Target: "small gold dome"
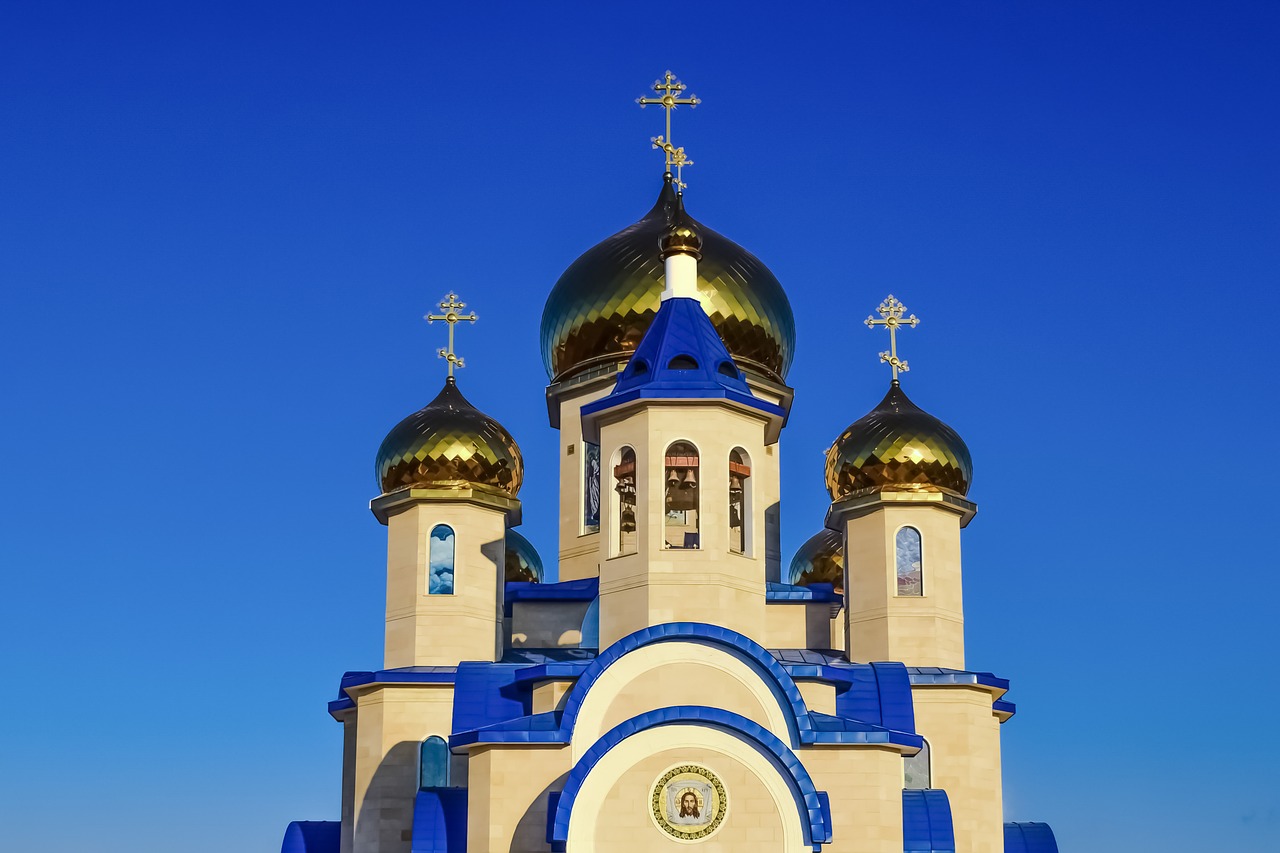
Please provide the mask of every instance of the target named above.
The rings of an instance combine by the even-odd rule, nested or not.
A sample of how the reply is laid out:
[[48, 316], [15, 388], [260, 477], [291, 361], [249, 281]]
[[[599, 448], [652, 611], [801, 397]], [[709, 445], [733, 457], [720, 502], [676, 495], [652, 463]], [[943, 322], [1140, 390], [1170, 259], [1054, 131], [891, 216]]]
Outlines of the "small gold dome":
[[789, 576], [791, 584], [806, 585], [813, 583], [830, 583], [838, 594], [844, 591], [844, 557], [842, 535], [830, 529], [823, 529], [802, 544], [790, 563]]
[[544, 570], [541, 559], [533, 545], [520, 533], [510, 529], [506, 531], [505, 544], [505, 581], [516, 581], [542, 583]]
[[[671, 226], [678, 199], [672, 183], [666, 181], [655, 205], [642, 219], [584, 252], [560, 277], [546, 300], [541, 322], [541, 343], [544, 362], [551, 381], [560, 381], [598, 365], [628, 359], [656, 315], [665, 283], [664, 261], [657, 247]], [[739, 367], [782, 382], [791, 363], [795, 345], [794, 315], [781, 285], [769, 269], [749, 251], [688, 216], [687, 222], [701, 239], [697, 290], [714, 326]]]
[[911, 403], [896, 380], [881, 403], [846, 429], [827, 453], [825, 473], [827, 488], [834, 501], [859, 492], [890, 491], [942, 491], [965, 496], [972, 482], [972, 465], [969, 449], [954, 429]]
[[481, 485], [499, 488], [514, 497], [522, 486], [523, 462], [519, 447], [504, 427], [472, 406], [459, 391], [453, 377], [449, 377], [439, 395], [425, 407], [401, 421], [384, 439], [377, 454], [375, 469], [379, 487], [384, 494], [402, 488], [464, 488], [470, 485]]

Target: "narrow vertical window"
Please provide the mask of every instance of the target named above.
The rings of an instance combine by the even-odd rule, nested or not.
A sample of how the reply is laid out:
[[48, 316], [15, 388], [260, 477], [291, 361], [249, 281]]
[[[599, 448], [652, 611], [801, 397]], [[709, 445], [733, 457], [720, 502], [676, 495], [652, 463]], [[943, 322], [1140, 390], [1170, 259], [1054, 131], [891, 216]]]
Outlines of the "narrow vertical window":
[[440, 524], [432, 529], [429, 537], [428, 594], [450, 594], [454, 593], [455, 539], [453, 529], [446, 525]]
[[583, 534], [597, 533], [600, 528], [601, 480], [601, 453], [599, 444], [584, 443], [583, 466]]
[[449, 787], [449, 754], [447, 743], [440, 736], [430, 736], [422, 742], [420, 748], [420, 789], [440, 788]]
[[931, 787], [930, 749], [927, 739], [921, 749], [916, 755], [904, 757], [904, 789], [927, 789]]
[[695, 549], [699, 547], [699, 458], [697, 448], [687, 442], [676, 442], [668, 447], [665, 456], [665, 508], [664, 535], [665, 547], [673, 549]]
[[729, 455], [728, 511], [729, 527], [729, 547], [731, 552], [741, 554], [748, 553], [750, 508], [750, 492], [749, 479], [751, 470], [746, 452], [740, 448], [735, 448]]
[[922, 543], [920, 532], [912, 527], [903, 527], [896, 533], [895, 549], [897, 592], [899, 596], [923, 596]]
[[636, 455], [631, 447], [623, 447], [618, 455], [616, 464], [613, 469], [614, 487], [617, 497], [617, 521], [615, 527], [617, 534], [617, 556], [637, 553], [636, 482]]

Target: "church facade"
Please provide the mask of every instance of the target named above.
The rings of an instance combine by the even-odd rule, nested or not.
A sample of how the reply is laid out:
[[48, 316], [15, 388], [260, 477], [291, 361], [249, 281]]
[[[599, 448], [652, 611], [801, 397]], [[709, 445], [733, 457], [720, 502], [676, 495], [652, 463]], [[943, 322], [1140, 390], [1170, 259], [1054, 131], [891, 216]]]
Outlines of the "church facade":
[[[823, 527], [787, 562], [779, 551], [780, 437], [794, 398], [785, 380], [795, 343], [793, 314], [780, 283], [754, 255], [690, 217], [671, 171], [648, 215], [584, 253], [556, 282], [541, 321], [549, 420], [560, 436], [558, 581], [544, 583], [542, 560], [520, 533], [521, 450], [503, 426], [468, 404], [451, 373], [437, 398], [392, 429], [378, 451], [374, 515], [387, 531], [385, 658], [380, 669], [346, 673], [328, 710], [344, 733], [340, 821], [290, 823], [284, 853], [497, 853], [501, 851], [775, 853], [1056, 852], [1052, 831], [1043, 823], [1006, 822], [1002, 807], [1000, 729], [1014, 714], [1005, 678], [971, 668], [965, 658], [961, 539], [977, 508], [967, 497], [973, 463], [960, 435], [905, 396], [895, 346], [886, 355], [895, 376], [884, 398], [837, 437], [827, 455], [826, 480], [832, 501]], [[891, 296], [872, 323], [895, 330], [914, 321]], [[451, 293], [437, 320], [469, 320]], [[667, 130], [667, 160], [681, 165]]]

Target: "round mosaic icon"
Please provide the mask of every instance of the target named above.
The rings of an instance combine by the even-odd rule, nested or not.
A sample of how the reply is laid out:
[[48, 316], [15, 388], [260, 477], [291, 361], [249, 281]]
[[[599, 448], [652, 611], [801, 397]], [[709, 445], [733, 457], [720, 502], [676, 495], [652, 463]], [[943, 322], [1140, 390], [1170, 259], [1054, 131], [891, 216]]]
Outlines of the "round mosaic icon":
[[659, 777], [653, 787], [651, 797], [651, 816], [657, 826], [666, 834], [680, 841], [695, 842], [711, 836], [721, 827], [727, 813], [728, 802], [725, 789], [721, 781], [713, 772], [699, 765], [681, 764], [670, 768]]

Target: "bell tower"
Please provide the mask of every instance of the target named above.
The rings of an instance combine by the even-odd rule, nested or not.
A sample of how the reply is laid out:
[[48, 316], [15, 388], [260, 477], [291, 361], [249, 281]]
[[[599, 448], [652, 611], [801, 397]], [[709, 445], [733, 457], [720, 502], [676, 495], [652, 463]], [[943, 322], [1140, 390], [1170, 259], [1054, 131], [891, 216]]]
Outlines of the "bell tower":
[[691, 621], [718, 624], [762, 640], [767, 573], [765, 501], [759, 495], [777, 495], [776, 467], [756, 462], [772, 455], [786, 414], [780, 405], [754, 396], [698, 299], [697, 266], [702, 242], [679, 197], [671, 225], [658, 241], [667, 281], [661, 307], [610, 394], [582, 408], [582, 430], [588, 441], [598, 440], [603, 466], [600, 543], [600, 648], [638, 629], [668, 622]]

